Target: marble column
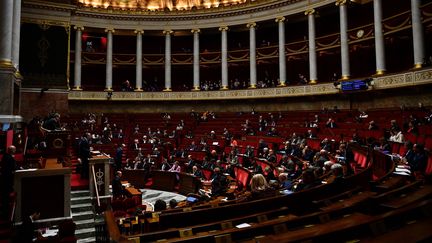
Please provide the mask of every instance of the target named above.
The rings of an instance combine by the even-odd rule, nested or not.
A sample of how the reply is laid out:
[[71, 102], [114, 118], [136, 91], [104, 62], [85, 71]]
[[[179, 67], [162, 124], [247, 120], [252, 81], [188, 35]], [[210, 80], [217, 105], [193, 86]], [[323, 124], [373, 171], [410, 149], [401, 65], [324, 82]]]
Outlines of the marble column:
[[143, 91], [142, 86], [142, 41], [142, 36], [144, 32], [143, 30], [135, 30], [136, 36], [137, 34], [136, 45], [136, 84], [135, 91]]
[[163, 33], [165, 36], [165, 89], [162, 91], [172, 91], [171, 86], [171, 34], [174, 32], [170, 30], [164, 30]]
[[0, 19], [1, 17], [0, 26], [0, 67], [8, 67], [12, 66], [12, 50], [13, 16], [14, 4], [13, 0], [0, 0]]
[[278, 44], [279, 48], [279, 86], [285, 86], [286, 84], [286, 63], [285, 42], [285, 26], [284, 21], [285, 23], [285, 17], [279, 17], [275, 20], [278, 24], [278, 32], [279, 40]]
[[341, 57], [341, 76], [342, 80], [348, 80], [350, 77], [350, 65], [349, 54], [348, 33], [348, 29], [347, 8], [347, 0], [337, 0], [335, 5], [339, 6], [340, 20], [340, 35]]
[[192, 29], [191, 31], [193, 34], [193, 90], [196, 91], [200, 90], [200, 65], [199, 40], [199, 36], [200, 30], [198, 29]]
[[425, 58], [424, 44], [423, 29], [422, 23], [421, 16], [420, 4], [421, 0], [411, 0], [412, 25], [413, 40], [414, 64], [414, 68], [421, 68]]
[[76, 31], [75, 40], [75, 53], [74, 72], [74, 90], [81, 90], [81, 75], [82, 77], [81, 70], [82, 65], [81, 63], [82, 59], [81, 54], [82, 56], [82, 32], [84, 28], [85, 27], [79, 26], [75, 26]]
[[19, 107], [16, 106], [14, 100], [18, 98], [14, 96], [19, 90], [15, 89], [15, 85], [18, 82], [15, 73], [16, 70], [12, 62], [12, 43], [14, 2], [13, 0], [1, 0], [0, 3], [0, 74], [0, 123], [6, 123], [15, 122], [23, 118], [14, 115], [19, 113]]
[[112, 82], [113, 82], [112, 78], [113, 66], [112, 68], [113, 49], [113, 37], [114, 29], [106, 29], [105, 32], [107, 32], [107, 47], [106, 66], [106, 84], [105, 91], [113, 91], [112, 86]]
[[229, 86], [228, 81], [228, 57], [227, 38], [227, 34], [228, 28], [227, 26], [223, 26], [219, 28], [219, 31], [221, 31], [221, 71], [222, 89], [226, 90]]
[[384, 44], [384, 40], [382, 26], [382, 0], [375, 0], [373, 1], [374, 11], [374, 25], [375, 47], [376, 69], [376, 75], [380, 75], [384, 74], [386, 70], [385, 49]]
[[255, 31], [256, 23], [250, 23], [246, 25], [249, 29], [249, 47], [250, 55], [249, 53], [250, 59], [250, 84], [249, 88], [256, 88], [257, 82], [257, 78], [256, 59], [256, 36]]
[[309, 49], [309, 72], [310, 84], [316, 84], [318, 79], [317, 76], [317, 57], [316, 53], [315, 26], [315, 15], [316, 11], [314, 9], [310, 9], [305, 12], [305, 15], [309, 16], [308, 17], [308, 27]]
[[19, 59], [20, 41], [20, 37], [21, 17], [21, 0], [14, 0], [13, 20], [12, 41], [12, 62], [16, 69], [17, 70], [19, 70]]

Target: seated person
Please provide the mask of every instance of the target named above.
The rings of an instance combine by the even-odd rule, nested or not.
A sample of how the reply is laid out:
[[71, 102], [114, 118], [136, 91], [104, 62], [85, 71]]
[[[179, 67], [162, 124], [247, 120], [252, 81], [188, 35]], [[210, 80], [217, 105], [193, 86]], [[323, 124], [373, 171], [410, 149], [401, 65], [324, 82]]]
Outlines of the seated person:
[[312, 188], [321, 184], [321, 182], [316, 179], [314, 171], [310, 169], [306, 170], [305, 170], [302, 175], [302, 179], [301, 182], [298, 183], [295, 189], [295, 192], [301, 191], [303, 190]]
[[162, 211], [167, 209], [167, 205], [165, 201], [161, 199], [159, 199], [155, 202], [154, 207], [154, 212], [157, 212]]
[[219, 167], [215, 167], [212, 179], [212, 197], [222, 195], [227, 191], [228, 183], [226, 176], [222, 174]]
[[262, 174], [257, 174], [252, 177], [251, 182], [251, 194], [250, 199], [254, 200], [273, 196], [275, 195], [275, 190], [269, 186], [265, 178]]
[[292, 181], [290, 181], [287, 173], [280, 173], [278, 177], [279, 187], [279, 189], [285, 190], [286, 189], [290, 189], [292, 186]]
[[196, 177], [201, 178], [202, 176], [202, 174], [201, 169], [200, 171], [196, 165], [195, 164], [192, 168], [192, 170], [191, 174]]
[[174, 164], [168, 171], [173, 172], [181, 172], [181, 168], [178, 161], [175, 161]]

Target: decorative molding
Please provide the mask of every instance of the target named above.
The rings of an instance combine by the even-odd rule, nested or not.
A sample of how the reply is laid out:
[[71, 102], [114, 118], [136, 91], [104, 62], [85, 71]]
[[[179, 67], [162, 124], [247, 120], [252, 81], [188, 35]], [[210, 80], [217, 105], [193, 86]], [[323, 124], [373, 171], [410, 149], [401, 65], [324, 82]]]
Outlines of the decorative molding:
[[[230, 90], [206, 91], [174, 92], [113, 92], [110, 101], [177, 101], [200, 100], [232, 100], [251, 99], [276, 98], [310, 96], [323, 95], [334, 95], [339, 93], [339, 90], [334, 87], [333, 83], [322, 83], [322, 84], [295, 86], [283, 86], [274, 88], [258, 89]], [[374, 82], [373, 89], [366, 91], [399, 88], [428, 84], [432, 84], [432, 68], [393, 75], [382, 76], [374, 78]], [[80, 91], [69, 91], [69, 100], [107, 100], [106, 92]]]
[[221, 26], [220, 28], [219, 26], [219, 31], [228, 31], [229, 29], [229, 27], [227, 26]]
[[254, 22], [250, 22], [252, 23], [249, 23], [245, 26], [250, 29], [250, 28], [254, 28], [258, 25]]
[[138, 30], [134, 30], [134, 33], [137, 34], [142, 34], [140, 35], [144, 34], [144, 30], [140, 29]]
[[191, 33], [199, 33], [202, 31], [199, 29], [193, 29], [192, 28]]
[[161, 32], [165, 35], [172, 35], [170, 34], [175, 33], [171, 30], [164, 30]]
[[275, 22], [280, 23], [278, 22], [283, 22], [287, 19], [285, 17], [281, 16], [279, 18], [278, 16], [275, 20]]
[[304, 14], [307, 15], [313, 15], [317, 12], [316, 11], [315, 9], [309, 9], [305, 11]]

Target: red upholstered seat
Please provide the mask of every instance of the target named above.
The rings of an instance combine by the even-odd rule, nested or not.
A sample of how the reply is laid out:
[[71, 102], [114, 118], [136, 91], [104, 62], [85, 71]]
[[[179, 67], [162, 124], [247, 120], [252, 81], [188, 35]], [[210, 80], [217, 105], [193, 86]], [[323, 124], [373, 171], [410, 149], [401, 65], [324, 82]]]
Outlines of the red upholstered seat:
[[243, 188], [247, 188], [246, 187], [249, 183], [251, 175], [249, 171], [241, 167], [235, 167], [235, 169], [234, 169], [236, 177], [238, 181], [243, 187]]
[[205, 168], [201, 170], [204, 178], [207, 180], [210, 180], [213, 173], [213, 171], [209, 169], [205, 169]]
[[432, 155], [431, 153], [428, 157], [428, 160], [426, 169], [425, 174], [427, 175], [431, 175], [432, 173]]

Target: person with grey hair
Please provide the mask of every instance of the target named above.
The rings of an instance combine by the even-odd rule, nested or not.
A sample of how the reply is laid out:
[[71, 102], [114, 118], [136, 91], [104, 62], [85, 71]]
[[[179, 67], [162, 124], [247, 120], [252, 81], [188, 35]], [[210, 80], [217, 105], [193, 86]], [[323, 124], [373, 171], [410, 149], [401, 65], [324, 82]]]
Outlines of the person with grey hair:
[[343, 185], [341, 184], [343, 184], [345, 180], [344, 179], [343, 166], [341, 164], [337, 163], [336, 163], [331, 166], [331, 171], [334, 177], [333, 182], [334, 183]]

